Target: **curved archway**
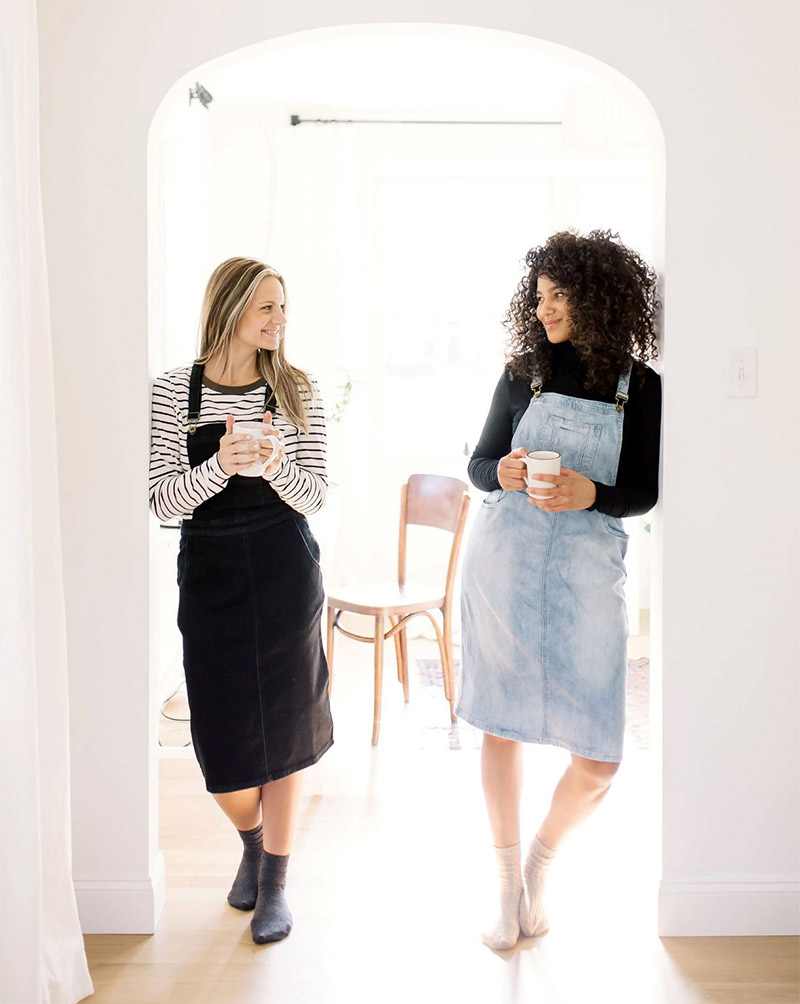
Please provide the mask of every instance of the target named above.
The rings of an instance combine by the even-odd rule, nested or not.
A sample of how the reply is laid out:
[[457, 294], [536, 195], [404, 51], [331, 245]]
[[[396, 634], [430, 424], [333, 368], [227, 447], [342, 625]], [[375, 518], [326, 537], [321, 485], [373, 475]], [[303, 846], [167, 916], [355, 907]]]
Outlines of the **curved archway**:
[[[626, 175], [619, 165], [624, 160], [647, 159], [648, 171], [635, 176], [647, 189], [646, 202], [650, 216], [644, 240], [631, 240], [661, 271], [664, 255], [664, 137], [652, 106], [638, 87], [616, 70], [588, 55], [530, 37], [472, 27], [402, 25], [325, 28], [285, 36], [217, 57], [182, 76], [165, 95], [151, 124], [149, 140], [151, 207], [151, 291], [156, 301], [151, 307], [151, 368], [157, 371], [186, 359], [192, 348], [187, 339], [166, 347], [162, 335], [175, 330], [179, 309], [164, 305], [164, 262], [180, 262], [184, 273], [178, 300], [199, 304], [203, 282], [216, 261], [240, 250], [273, 260], [276, 237], [275, 208], [290, 168], [280, 162], [280, 142], [298, 139], [288, 112], [299, 111], [313, 118], [313, 109], [340, 107], [343, 120], [365, 110], [365, 102], [357, 96], [356, 85], [372, 70], [369, 106], [378, 119], [399, 108], [416, 108], [420, 119], [434, 108], [455, 114], [456, 102], [472, 119], [539, 120], [550, 114], [562, 116], [558, 144], [549, 137], [531, 148], [506, 135], [503, 152], [508, 157], [516, 144], [526, 164], [537, 158], [538, 171], [550, 179], [566, 166], [575, 176], [578, 162], [592, 163], [587, 176], [619, 182]], [[267, 165], [264, 199], [246, 226], [212, 224], [206, 233], [196, 206], [208, 206], [208, 191], [221, 191], [218, 173], [231, 158], [231, 139], [241, 147], [251, 143]], [[619, 227], [620, 208], [631, 193], [629, 176], [626, 190], [610, 206], [606, 218], [581, 218], [581, 185], [574, 183], [539, 236], [513, 248], [516, 259], [540, 236], [569, 225]], [[421, 65], [439, 49], [439, 63], [450, 66], [444, 94], [435, 92], [433, 73], [417, 81], [413, 98], [380, 85], [376, 72], [391, 73], [400, 62]], [[303, 271], [302, 255], [286, 245], [290, 221], [297, 225], [297, 210], [293, 220], [282, 219], [280, 267], [292, 278], [293, 299], [300, 303], [320, 292], [313, 264], [299, 282], [293, 278]], [[194, 229], [191, 233], [173, 222], [172, 234], [183, 234], [172, 249], [162, 230], [168, 201], [164, 188], [165, 143], [173, 145], [169, 177], [182, 176], [181, 189], [171, 188], [184, 202], [183, 219]], [[469, 68], [479, 62], [506, 71], [491, 97], [482, 86], [466, 96]], [[328, 66], [347, 66], [350, 75], [316, 95], [308, 82], [312, 62], [325, 80]], [[539, 63], [537, 79], [549, 84], [548, 102], [532, 102], [522, 89], [534, 58]], [[208, 112], [186, 104], [186, 91], [199, 79], [215, 98]], [[280, 79], [281, 88], [271, 88], [268, 100], [252, 95], [259, 85], [258, 65], [270, 65], [270, 79]], [[342, 232], [337, 214], [326, 218], [328, 247], [347, 246], [357, 254]], [[353, 155], [353, 148], [325, 141], [325, 147], [334, 159]], [[313, 184], [328, 198], [333, 191], [315, 174]], [[255, 172], [238, 189], [251, 191], [259, 182]], [[227, 115], [228, 133], [213, 124], [217, 114]], [[309, 214], [297, 228], [307, 235], [314, 222]], [[459, 156], [475, 156], [475, 150], [462, 140]], [[160, 605], [160, 624], [169, 623], [171, 609]], [[238, 218], [222, 197], [226, 223]], [[179, 170], [180, 162], [195, 166], [192, 177]], [[516, 280], [504, 263], [508, 291]], [[329, 303], [337, 297], [331, 289], [318, 299]], [[437, 155], [446, 157], [453, 149], [440, 143]], [[318, 319], [309, 313], [303, 319], [311, 330]], [[324, 206], [310, 197], [312, 211], [321, 213]], [[358, 513], [353, 522], [363, 531], [363, 513]], [[617, 157], [617, 175], [608, 165]], [[396, 146], [389, 143], [389, 155], [397, 154]], [[342, 316], [339, 331], [347, 326]]]

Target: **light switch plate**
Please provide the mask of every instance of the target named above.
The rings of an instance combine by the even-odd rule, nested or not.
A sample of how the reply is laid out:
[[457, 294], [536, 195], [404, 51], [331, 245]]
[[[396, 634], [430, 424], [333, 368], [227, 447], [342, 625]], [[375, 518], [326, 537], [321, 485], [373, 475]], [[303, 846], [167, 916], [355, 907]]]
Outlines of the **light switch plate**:
[[758, 392], [757, 379], [757, 350], [753, 348], [729, 349], [728, 368], [728, 397], [756, 397]]

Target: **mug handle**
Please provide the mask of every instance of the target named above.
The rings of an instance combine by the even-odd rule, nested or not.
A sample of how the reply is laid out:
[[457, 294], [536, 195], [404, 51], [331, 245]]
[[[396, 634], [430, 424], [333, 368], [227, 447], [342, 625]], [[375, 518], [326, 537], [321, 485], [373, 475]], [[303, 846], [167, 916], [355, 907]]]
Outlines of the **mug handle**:
[[266, 462], [266, 466], [268, 466], [274, 461], [280, 450], [280, 440], [275, 435], [267, 435], [261, 442], [267, 441], [272, 443], [272, 453]]

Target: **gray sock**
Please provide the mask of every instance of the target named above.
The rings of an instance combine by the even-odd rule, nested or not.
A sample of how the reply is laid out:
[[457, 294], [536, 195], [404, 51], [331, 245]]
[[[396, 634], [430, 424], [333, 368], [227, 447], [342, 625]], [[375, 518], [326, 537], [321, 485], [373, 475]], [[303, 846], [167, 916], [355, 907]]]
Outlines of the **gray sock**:
[[289, 855], [279, 856], [263, 851], [261, 861], [258, 885], [258, 895], [254, 914], [251, 923], [252, 939], [257, 945], [281, 940], [288, 935], [292, 927], [292, 916], [287, 904], [284, 892]]
[[237, 874], [227, 898], [229, 904], [239, 910], [251, 910], [255, 907], [257, 898], [259, 870], [263, 845], [262, 823], [250, 831], [238, 831], [244, 845], [242, 857]]
[[543, 844], [536, 835], [531, 843], [523, 871], [524, 893], [520, 911], [520, 929], [525, 937], [536, 937], [544, 934], [550, 929], [543, 907], [543, 899], [545, 880], [548, 868], [556, 852]]

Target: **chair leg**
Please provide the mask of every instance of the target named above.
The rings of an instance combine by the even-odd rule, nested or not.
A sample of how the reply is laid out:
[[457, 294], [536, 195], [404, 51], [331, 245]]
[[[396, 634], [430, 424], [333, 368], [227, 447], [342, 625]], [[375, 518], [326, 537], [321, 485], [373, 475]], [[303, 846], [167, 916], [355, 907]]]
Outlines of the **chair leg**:
[[330, 698], [332, 690], [333, 662], [335, 626], [335, 609], [332, 605], [328, 605], [327, 610], [327, 632], [326, 655], [329, 675], [328, 692]]
[[[399, 632], [394, 637], [398, 681], [402, 683], [403, 676], [402, 655], [400, 645]], [[392, 627], [395, 627], [398, 619], [391, 615], [389, 619]]]
[[443, 613], [443, 678], [445, 693], [445, 698], [449, 701], [451, 722], [456, 722], [456, 717], [454, 713], [455, 683], [455, 674], [451, 624], [448, 616]]
[[374, 657], [374, 682], [375, 686], [374, 699], [374, 709], [372, 739], [372, 746], [376, 746], [378, 742], [380, 727], [383, 673], [384, 625], [385, 619], [382, 615], [375, 618], [374, 644], [375, 648]]
[[399, 639], [399, 658], [402, 664], [402, 673], [401, 680], [403, 687], [405, 703], [409, 703], [409, 670], [408, 647], [406, 630], [404, 626], [395, 637]]
[[[406, 639], [404, 629], [397, 632], [394, 636], [398, 681], [403, 685], [404, 699], [405, 703], [409, 703], [408, 663], [405, 649]], [[399, 622], [399, 617], [391, 616], [390, 621], [393, 628]]]

